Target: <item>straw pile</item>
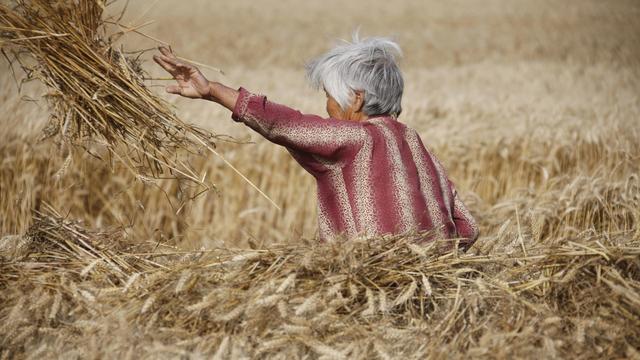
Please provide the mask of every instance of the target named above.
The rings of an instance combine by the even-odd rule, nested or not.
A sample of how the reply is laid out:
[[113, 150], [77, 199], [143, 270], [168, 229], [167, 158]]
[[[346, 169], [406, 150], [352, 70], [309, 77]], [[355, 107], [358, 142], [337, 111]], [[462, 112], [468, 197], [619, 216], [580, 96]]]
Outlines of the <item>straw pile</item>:
[[212, 145], [213, 135], [204, 130], [181, 121], [171, 110], [169, 106], [145, 87], [144, 74], [137, 56], [117, 48], [113, 43], [127, 31], [107, 33], [107, 23], [116, 23], [118, 19], [103, 19], [104, 2], [95, 0], [63, 1], [37, 0], [15, 1], [12, 6], [0, 5], [0, 37], [3, 53], [11, 62], [18, 63], [27, 75], [26, 81], [35, 79], [45, 84], [49, 92], [46, 96], [51, 109], [50, 125], [45, 129], [45, 137], [57, 136], [63, 144], [74, 145], [110, 162], [116, 161], [126, 165], [130, 171], [144, 179], [168, 176], [187, 179], [202, 185], [201, 177], [189, 165], [182, 153], [197, 153], [201, 145]]
[[640, 335], [640, 243], [629, 234], [613, 236], [583, 234], [578, 238], [565, 239], [557, 246], [535, 246], [524, 252], [499, 252], [489, 255], [447, 253], [438, 255], [436, 249], [414, 246], [409, 236], [327, 245], [276, 246], [268, 250], [217, 250], [185, 252], [145, 245], [128, 245], [119, 233], [92, 233], [52, 212], [38, 215], [22, 244], [24, 250], [0, 263], [2, 339], [3, 356], [56, 357], [107, 357], [130, 358], [141, 351], [149, 357], [200, 356], [302, 358], [310, 353], [320, 358], [389, 358], [404, 355], [416, 358], [478, 355], [505, 356], [509, 354], [534, 355], [542, 351], [547, 355], [565, 357], [637, 357]]

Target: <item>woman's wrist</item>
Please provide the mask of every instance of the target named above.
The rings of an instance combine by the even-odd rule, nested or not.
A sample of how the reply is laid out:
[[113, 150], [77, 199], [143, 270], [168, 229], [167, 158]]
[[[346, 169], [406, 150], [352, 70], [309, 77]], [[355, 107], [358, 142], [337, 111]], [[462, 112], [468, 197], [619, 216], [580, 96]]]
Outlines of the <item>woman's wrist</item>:
[[215, 95], [215, 83], [211, 81], [209, 81], [208, 84], [208, 88], [207, 93], [202, 96], [203, 99], [212, 101], [217, 102], [218, 102]]
[[230, 110], [233, 110], [239, 94], [237, 90], [228, 87], [218, 82], [209, 81], [209, 90], [207, 95], [203, 96], [203, 98], [220, 104]]

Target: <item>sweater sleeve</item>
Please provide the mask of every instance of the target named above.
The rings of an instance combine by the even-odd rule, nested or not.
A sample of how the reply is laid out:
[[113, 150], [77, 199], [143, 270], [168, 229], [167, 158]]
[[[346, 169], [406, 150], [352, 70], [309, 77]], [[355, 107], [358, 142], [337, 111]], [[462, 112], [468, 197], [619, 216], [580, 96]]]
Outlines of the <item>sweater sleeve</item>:
[[254, 94], [241, 87], [239, 91], [239, 95], [233, 111], [232, 117], [234, 121], [241, 122], [254, 130], [271, 142], [284, 146], [293, 151], [315, 155], [328, 159], [334, 159], [339, 156], [341, 151], [350, 147], [357, 146], [363, 142], [365, 131], [362, 125], [356, 122], [333, 119], [327, 119], [314, 115], [307, 115], [285, 106], [271, 102], [264, 96]]
[[460, 198], [452, 183], [451, 186], [453, 193], [453, 219], [459, 237], [466, 239], [462, 245], [463, 248], [467, 249], [473, 245], [479, 236], [479, 230], [475, 220], [465, 205]]

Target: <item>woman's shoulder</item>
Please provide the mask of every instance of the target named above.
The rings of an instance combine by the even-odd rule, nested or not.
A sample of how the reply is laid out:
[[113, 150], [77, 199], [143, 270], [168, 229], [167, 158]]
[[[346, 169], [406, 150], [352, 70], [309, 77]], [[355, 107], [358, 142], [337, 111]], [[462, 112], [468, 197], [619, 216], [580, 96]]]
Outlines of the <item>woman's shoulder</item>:
[[417, 135], [417, 132], [405, 124], [399, 121], [395, 117], [389, 116], [376, 116], [363, 121], [363, 126], [374, 129], [390, 130], [399, 135], [403, 136], [410, 132]]

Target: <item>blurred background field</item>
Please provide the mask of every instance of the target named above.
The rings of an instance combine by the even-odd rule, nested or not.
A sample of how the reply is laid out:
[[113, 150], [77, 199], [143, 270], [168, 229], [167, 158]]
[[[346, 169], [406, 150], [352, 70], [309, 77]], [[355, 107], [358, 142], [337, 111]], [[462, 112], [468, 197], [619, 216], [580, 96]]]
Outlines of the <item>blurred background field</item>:
[[[637, 247], [640, 235], [640, 3], [636, 1], [406, 1], [251, 1], [132, 1], [121, 23], [133, 26], [150, 22], [139, 31], [169, 43], [178, 55], [224, 69], [225, 76], [203, 68], [205, 75], [234, 87], [242, 86], [307, 113], [324, 114], [324, 94], [312, 91], [305, 81], [304, 63], [359, 28], [362, 36], [394, 36], [404, 51], [401, 65], [406, 85], [401, 120], [419, 131], [424, 142], [439, 156], [480, 225], [481, 236], [470, 252], [474, 255], [527, 254], [527, 248], [562, 246], [583, 239], [615, 239], [621, 248]], [[163, 94], [167, 80], [148, 83], [174, 105], [179, 117], [245, 143], [219, 142], [218, 150], [283, 208], [278, 212], [216, 157], [193, 160], [219, 189], [185, 203], [176, 181], [157, 181], [155, 185], [143, 184], [118, 167], [111, 168], [79, 151], [72, 153], [70, 164], [52, 141], [37, 141], [48, 116], [46, 103], [38, 98], [46, 91], [34, 83], [24, 84], [20, 94], [7, 62], [0, 63], [0, 235], [24, 234], [33, 223], [32, 210], [44, 210], [47, 204], [90, 229], [124, 228], [124, 238], [136, 243], [162, 244], [181, 250], [298, 244], [301, 238], [312, 239], [316, 232], [315, 186], [312, 177], [300, 169], [284, 149], [270, 144], [230, 118], [230, 114], [212, 103], [175, 98]], [[558, 332], [578, 342], [572, 345], [542, 342], [532, 346], [565, 358], [577, 345], [585, 348], [583, 356], [611, 355], [637, 357], [639, 316], [638, 260], [627, 266], [630, 295], [625, 312], [631, 329], [610, 325], [613, 335], [603, 340], [592, 334], [584, 340], [585, 326], [603, 331], [612, 314], [593, 315], [593, 325], [559, 325]], [[121, 40], [125, 49], [151, 49], [159, 43], [132, 32]], [[166, 76], [150, 59], [151, 51], [145, 54], [144, 68], [154, 77]], [[487, 340], [481, 345], [493, 350], [510, 342], [506, 330], [498, 340]], [[530, 348], [515, 346], [501, 355], [533, 356]], [[124, 4], [121, 0], [108, 9], [116, 15]], [[446, 340], [439, 344], [440, 356], [446, 354]], [[473, 346], [456, 348], [461, 357]], [[513, 335], [523, 347], [526, 335]], [[575, 310], [570, 317], [580, 318], [580, 310]], [[479, 349], [476, 355], [492, 355]]]

